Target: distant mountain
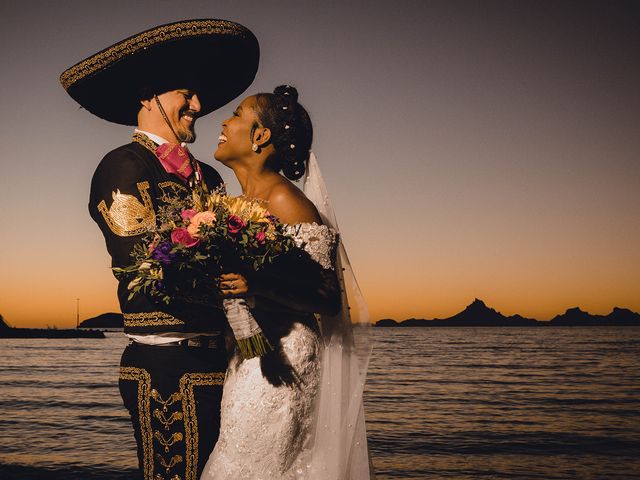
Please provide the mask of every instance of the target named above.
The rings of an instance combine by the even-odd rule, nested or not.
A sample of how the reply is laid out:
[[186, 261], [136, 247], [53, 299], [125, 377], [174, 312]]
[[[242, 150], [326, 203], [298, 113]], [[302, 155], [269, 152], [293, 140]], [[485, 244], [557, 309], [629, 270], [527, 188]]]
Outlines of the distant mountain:
[[80, 328], [123, 328], [123, 315], [120, 313], [105, 313], [95, 317], [87, 319], [80, 323]]
[[585, 326], [589, 325], [610, 326], [617, 326], [640, 325], [640, 314], [634, 312], [628, 309], [615, 307], [610, 314], [605, 316], [599, 315], [592, 315], [576, 307], [567, 310], [564, 314], [558, 315], [549, 322], [551, 325], [566, 326]]
[[640, 314], [624, 308], [614, 307], [611, 313], [607, 315], [608, 319], [612, 322], [611, 325], [640, 325]]
[[376, 323], [376, 326], [397, 326], [402, 327], [425, 326], [534, 326], [538, 324], [537, 320], [525, 318], [519, 315], [507, 317], [496, 311], [495, 309], [487, 307], [485, 303], [481, 300], [477, 298], [462, 311], [450, 317], [443, 319], [433, 319], [431, 320], [411, 318], [398, 323], [394, 320], [388, 319]]
[[442, 320], [438, 319], [432, 319], [433, 325], [464, 326], [536, 326], [537, 320], [525, 318], [519, 315], [507, 317], [496, 311], [495, 309], [487, 307], [483, 300], [476, 299], [461, 312], [451, 317]]
[[392, 319], [383, 319], [376, 322], [375, 326], [388, 327], [386, 326], [394, 327], [399, 326], [398, 322]]
[[472, 303], [459, 313], [444, 319], [417, 319], [413, 318], [398, 322], [392, 319], [379, 320], [374, 326], [385, 327], [408, 327], [419, 326], [423, 327], [452, 326], [598, 326], [628, 326], [635, 325], [640, 326], [640, 314], [627, 309], [615, 307], [609, 315], [603, 316], [590, 314], [581, 310], [577, 307], [568, 309], [564, 314], [555, 316], [551, 321], [539, 321], [516, 314], [508, 317], [487, 306], [483, 301], [476, 298]]
[[593, 315], [592, 315], [582, 310], [578, 307], [568, 308], [564, 314], [556, 315], [550, 322], [551, 324], [564, 326], [582, 324], [590, 324], [594, 323], [594, 320], [602, 317]]

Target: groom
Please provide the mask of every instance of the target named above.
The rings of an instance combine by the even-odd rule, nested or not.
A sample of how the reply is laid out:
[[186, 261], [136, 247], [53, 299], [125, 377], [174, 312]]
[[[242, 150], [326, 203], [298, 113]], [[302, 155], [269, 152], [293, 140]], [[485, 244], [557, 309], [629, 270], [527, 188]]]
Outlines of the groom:
[[[89, 207], [91, 216], [101, 229], [114, 267], [124, 267], [132, 263], [131, 252], [147, 232], [155, 230], [157, 210], [171, 197], [190, 198], [192, 189], [203, 184], [211, 190], [223, 184], [221, 178], [213, 168], [194, 160], [185, 145], [194, 141], [196, 119], [231, 101], [247, 88], [255, 76], [259, 55], [257, 40], [249, 30], [233, 22], [212, 19], [183, 21], [154, 28], [124, 40], [82, 61], [65, 71], [60, 78], [63, 88], [86, 110], [110, 122], [127, 125], [137, 125], [131, 142], [108, 153], [99, 164], [92, 180]], [[221, 334], [225, 321], [224, 312], [210, 305], [190, 303], [174, 298], [169, 306], [147, 295], [139, 294], [129, 299], [128, 280], [121, 279], [118, 286], [118, 296], [124, 319], [124, 331], [131, 341], [123, 353], [120, 370], [120, 391], [134, 428], [141, 478], [148, 480], [197, 480], [218, 437], [221, 393], [227, 362]]]

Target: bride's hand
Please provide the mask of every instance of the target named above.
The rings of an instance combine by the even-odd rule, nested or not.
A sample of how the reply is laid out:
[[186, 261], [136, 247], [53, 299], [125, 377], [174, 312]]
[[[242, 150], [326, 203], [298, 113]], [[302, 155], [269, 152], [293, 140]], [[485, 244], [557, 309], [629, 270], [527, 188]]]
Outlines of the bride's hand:
[[249, 291], [249, 286], [245, 277], [239, 274], [233, 273], [226, 273], [218, 277], [218, 284], [222, 297], [226, 298], [242, 296], [246, 295]]

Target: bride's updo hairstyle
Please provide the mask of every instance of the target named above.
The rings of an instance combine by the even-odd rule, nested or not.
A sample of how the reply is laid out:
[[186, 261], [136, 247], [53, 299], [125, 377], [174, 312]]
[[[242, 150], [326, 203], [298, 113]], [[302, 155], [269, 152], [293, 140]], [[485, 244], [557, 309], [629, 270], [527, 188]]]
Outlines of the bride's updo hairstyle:
[[309, 115], [302, 105], [298, 103], [298, 93], [295, 87], [287, 85], [282, 85], [275, 88], [274, 93], [260, 93], [256, 95], [257, 108], [256, 113], [259, 120], [263, 126], [271, 131], [271, 143], [274, 147], [276, 153], [267, 160], [266, 167], [274, 171], [281, 172], [290, 180], [297, 180], [304, 175], [307, 161], [309, 157], [313, 134], [312, 124]]

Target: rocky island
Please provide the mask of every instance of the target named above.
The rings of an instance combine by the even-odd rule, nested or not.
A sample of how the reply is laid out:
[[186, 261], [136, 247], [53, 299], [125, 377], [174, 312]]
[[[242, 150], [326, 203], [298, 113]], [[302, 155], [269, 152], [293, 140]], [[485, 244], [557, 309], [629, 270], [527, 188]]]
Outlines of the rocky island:
[[375, 323], [375, 327], [451, 327], [458, 326], [469, 327], [476, 326], [480, 327], [493, 326], [545, 327], [554, 326], [640, 326], [640, 314], [627, 309], [616, 307], [607, 315], [593, 315], [586, 312], [577, 307], [570, 308], [563, 314], [557, 315], [549, 321], [542, 321], [523, 317], [519, 315], [506, 316], [489, 307], [481, 300], [477, 298], [460, 313], [444, 319], [418, 319], [412, 318], [399, 322], [392, 319], [382, 319]]

